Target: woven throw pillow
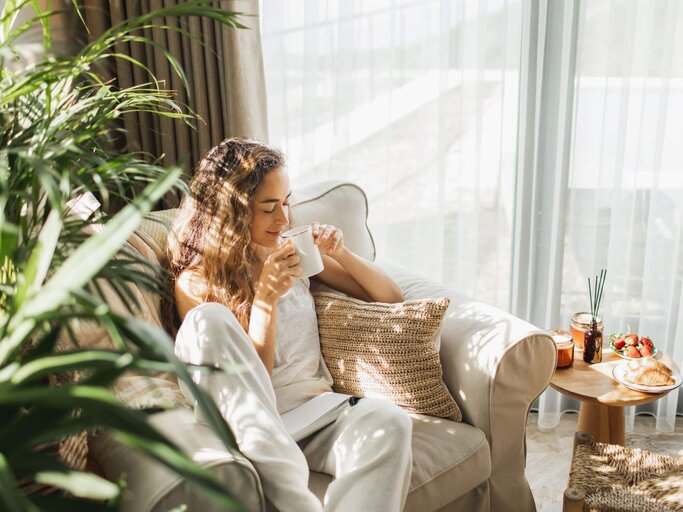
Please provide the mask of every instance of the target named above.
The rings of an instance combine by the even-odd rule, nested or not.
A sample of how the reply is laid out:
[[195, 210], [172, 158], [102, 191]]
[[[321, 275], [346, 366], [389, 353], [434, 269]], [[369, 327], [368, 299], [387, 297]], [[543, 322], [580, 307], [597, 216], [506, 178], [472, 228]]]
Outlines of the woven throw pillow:
[[328, 292], [315, 292], [314, 296], [319, 326], [322, 354], [334, 381], [334, 391], [358, 396], [388, 399], [408, 411], [461, 421], [461, 412], [442, 380], [442, 369], [434, 340], [438, 333], [449, 302], [449, 298], [414, 300], [396, 304], [380, 303], [370, 303]]

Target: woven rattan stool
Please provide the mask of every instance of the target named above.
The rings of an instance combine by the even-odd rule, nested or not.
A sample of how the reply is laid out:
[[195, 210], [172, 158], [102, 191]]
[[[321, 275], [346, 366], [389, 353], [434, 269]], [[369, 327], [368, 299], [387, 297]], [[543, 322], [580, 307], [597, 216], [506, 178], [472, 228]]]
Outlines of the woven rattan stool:
[[587, 432], [577, 432], [574, 441], [574, 450], [569, 479], [569, 486], [564, 493], [563, 512], [597, 511], [654, 512], [683, 512], [683, 461], [667, 456], [639, 449], [631, 449], [616, 445], [596, 443]]

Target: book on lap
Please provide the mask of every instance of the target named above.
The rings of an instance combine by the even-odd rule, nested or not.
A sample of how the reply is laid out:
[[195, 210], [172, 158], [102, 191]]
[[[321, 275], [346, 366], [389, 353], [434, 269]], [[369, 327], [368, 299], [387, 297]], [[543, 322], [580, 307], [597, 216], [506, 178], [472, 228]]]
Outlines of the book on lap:
[[356, 397], [346, 394], [331, 392], [326, 392], [281, 415], [282, 420], [286, 430], [296, 442], [313, 433], [336, 420], [343, 411], [355, 403]]

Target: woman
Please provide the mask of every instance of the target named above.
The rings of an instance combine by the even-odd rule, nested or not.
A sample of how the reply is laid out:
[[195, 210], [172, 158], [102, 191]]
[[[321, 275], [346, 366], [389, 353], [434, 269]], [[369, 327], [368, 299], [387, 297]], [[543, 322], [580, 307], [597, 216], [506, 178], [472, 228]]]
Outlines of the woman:
[[[308, 489], [309, 468], [335, 476], [325, 495], [325, 510], [348, 511], [401, 511], [408, 490], [411, 468], [411, 421], [403, 410], [385, 401], [365, 399], [346, 409], [336, 421], [296, 444], [286, 433], [279, 415], [332, 388], [332, 380], [321, 355], [314, 304], [305, 279], [301, 279], [300, 261], [291, 243], [279, 244], [281, 233], [287, 228], [290, 191], [282, 154], [261, 143], [235, 138], [226, 140], [210, 150], [200, 162], [169, 240], [169, 257], [175, 281], [175, 303], [182, 323], [176, 339], [176, 353], [185, 362], [230, 367], [226, 373], [195, 375], [198, 382], [209, 391], [234, 432], [241, 452], [251, 460], [260, 476], [266, 497], [281, 511], [317, 511], [323, 509], [317, 498]], [[313, 278], [328, 286], [367, 301], [397, 302], [403, 299], [399, 288], [389, 276], [345, 247], [342, 232], [334, 226], [314, 224], [312, 229], [324, 263], [324, 270]]]

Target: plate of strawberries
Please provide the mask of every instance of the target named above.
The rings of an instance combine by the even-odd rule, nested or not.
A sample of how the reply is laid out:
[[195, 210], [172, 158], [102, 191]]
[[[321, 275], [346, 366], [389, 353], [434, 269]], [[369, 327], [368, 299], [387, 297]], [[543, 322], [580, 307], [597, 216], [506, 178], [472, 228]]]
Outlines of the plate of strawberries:
[[610, 337], [610, 347], [614, 353], [623, 358], [628, 359], [648, 358], [656, 355], [657, 350], [650, 338], [646, 336], [640, 336], [635, 333], [628, 332], [621, 334], [612, 334]]

